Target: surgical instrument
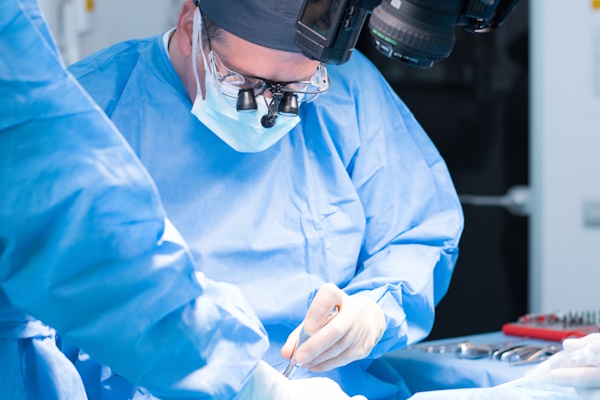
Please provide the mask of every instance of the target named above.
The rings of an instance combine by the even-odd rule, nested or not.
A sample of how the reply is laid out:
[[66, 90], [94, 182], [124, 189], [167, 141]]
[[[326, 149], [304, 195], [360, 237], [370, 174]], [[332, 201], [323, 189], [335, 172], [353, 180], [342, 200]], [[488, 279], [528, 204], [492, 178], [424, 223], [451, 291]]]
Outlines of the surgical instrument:
[[522, 343], [520, 344], [508, 344], [505, 346], [494, 351], [492, 355], [492, 358], [497, 360], [501, 360], [502, 355], [507, 352], [508, 352], [522, 347], [526, 345]]
[[[302, 364], [296, 362], [295, 357], [297, 349], [308, 339], [315, 333], [311, 334], [306, 333], [303, 325], [300, 331], [299, 338], [291, 358], [288, 366], [283, 373], [286, 378], [291, 379], [297, 368], [302, 366]], [[330, 313], [326, 319], [317, 331], [321, 329], [328, 323], [333, 319], [338, 312], [338, 306], [336, 305]]]
[[600, 332], [600, 325], [596, 322], [600, 320], [600, 311], [592, 311], [572, 312], [560, 311], [555, 313], [543, 314], [528, 314], [520, 317], [517, 321], [504, 324], [501, 331], [507, 335], [520, 336], [548, 340], [558, 342], [570, 337], [582, 337], [591, 333]]
[[455, 342], [432, 345], [423, 344], [421, 345], [416, 345], [410, 348], [417, 348], [429, 353], [440, 353], [440, 354], [452, 352], [456, 352], [458, 346], [462, 341], [458, 342]]
[[490, 358], [494, 352], [511, 343], [501, 343], [485, 344], [473, 343], [468, 341], [464, 341], [459, 344], [456, 352], [457, 358], [468, 359]]
[[549, 345], [539, 348], [538, 346], [535, 351], [531, 353], [527, 354], [520, 354], [514, 357], [514, 361], [511, 357], [510, 364], [512, 366], [524, 365], [532, 363], [536, 363], [544, 361], [554, 354], [563, 349], [561, 345]]
[[534, 346], [522, 346], [506, 352], [502, 354], [501, 359], [503, 361], [510, 361], [508, 362], [520, 361], [526, 359], [531, 355], [537, 352], [541, 348]]

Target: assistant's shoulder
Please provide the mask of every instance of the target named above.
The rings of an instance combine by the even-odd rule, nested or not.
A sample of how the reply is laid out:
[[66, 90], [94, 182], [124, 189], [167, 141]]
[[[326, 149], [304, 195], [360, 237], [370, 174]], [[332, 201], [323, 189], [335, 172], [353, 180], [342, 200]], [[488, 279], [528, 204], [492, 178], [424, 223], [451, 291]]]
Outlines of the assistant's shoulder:
[[128, 41], [119, 43], [94, 53], [67, 68], [98, 104], [110, 115], [110, 108], [112, 103], [119, 98], [128, 80], [144, 52], [150, 50], [157, 41], [157, 36], [145, 39]]

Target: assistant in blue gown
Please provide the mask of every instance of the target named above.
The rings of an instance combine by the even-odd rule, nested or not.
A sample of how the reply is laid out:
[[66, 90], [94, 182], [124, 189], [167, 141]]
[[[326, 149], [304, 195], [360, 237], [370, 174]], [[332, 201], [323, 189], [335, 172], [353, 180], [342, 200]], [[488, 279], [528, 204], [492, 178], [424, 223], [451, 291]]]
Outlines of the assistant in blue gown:
[[[397, 395], [398, 383], [387, 384], [373, 377], [372, 359], [425, 338], [433, 325], [435, 306], [446, 293], [458, 253], [458, 242], [464, 224], [461, 207], [445, 163], [417, 121], [372, 64], [356, 50], [348, 64], [328, 67], [332, 88], [314, 102], [300, 105], [301, 123], [274, 145], [260, 153], [240, 153], [231, 148], [191, 115], [192, 102], [168, 57], [166, 35], [121, 43], [93, 55], [69, 68], [114, 122], [155, 180], [168, 214], [188, 244], [202, 271], [210, 278], [234, 283], [243, 291], [268, 332], [271, 345], [264, 359], [282, 371], [287, 363], [279, 352], [289, 333], [301, 323], [316, 292], [325, 282], [333, 282], [347, 293], [368, 296], [382, 308], [387, 325], [383, 336], [368, 358], [320, 375], [332, 376], [349, 395], [360, 393], [373, 400]], [[296, 376], [311, 373], [301, 368]]]
[[154, 185], [144, 168], [115, 128], [64, 67], [35, 0], [0, 0], [0, 399], [86, 399], [85, 389], [75, 368], [56, 347], [54, 330], [123, 376], [150, 389], [162, 398], [230, 398], [242, 385], [268, 346], [264, 329], [237, 288], [227, 284], [217, 284], [195, 271], [188, 247], [166, 217]]

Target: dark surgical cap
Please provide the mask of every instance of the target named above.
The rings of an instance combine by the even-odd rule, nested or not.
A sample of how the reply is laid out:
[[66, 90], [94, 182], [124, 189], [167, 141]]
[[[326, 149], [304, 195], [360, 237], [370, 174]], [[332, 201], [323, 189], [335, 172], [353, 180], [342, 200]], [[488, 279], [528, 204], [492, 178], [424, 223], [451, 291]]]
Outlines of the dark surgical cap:
[[299, 48], [293, 43], [296, 30], [296, 22], [303, 0], [200, 0], [200, 7], [202, 13], [221, 28], [241, 38], [264, 47], [293, 52], [300, 52]]

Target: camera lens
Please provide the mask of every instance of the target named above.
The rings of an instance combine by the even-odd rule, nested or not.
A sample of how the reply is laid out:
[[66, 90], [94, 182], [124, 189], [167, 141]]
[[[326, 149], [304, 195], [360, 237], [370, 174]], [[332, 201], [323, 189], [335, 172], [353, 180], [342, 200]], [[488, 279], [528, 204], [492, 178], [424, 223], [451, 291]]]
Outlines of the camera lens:
[[369, 30], [374, 39], [374, 45], [380, 52], [393, 59], [416, 67], [427, 68], [432, 66], [434, 62], [447, 58], [451, 52], [455, 42], [454, 30], [460, 15], [464, 0], [383, 0], [381, 4], [375, 8], [369, 22]]

